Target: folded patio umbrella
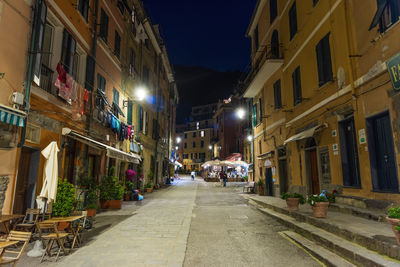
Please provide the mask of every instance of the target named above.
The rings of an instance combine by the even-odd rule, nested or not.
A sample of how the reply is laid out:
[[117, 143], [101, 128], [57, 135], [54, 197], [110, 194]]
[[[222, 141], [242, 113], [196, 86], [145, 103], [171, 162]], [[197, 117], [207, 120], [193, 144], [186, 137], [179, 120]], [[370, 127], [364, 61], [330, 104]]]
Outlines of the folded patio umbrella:
[[45, 199], [45, 205], [43, 215], [45, 214], [46, 202], [54, 202], [56, 199], [58, 180], [58, 156], [59, 149], [57, 145], [57, 142], [53, 141], [43, 150], [42, 149], [41, 153], [46, 159], [44, 166], [43, 177], [43, 183], [41, 191], [39, 197]]

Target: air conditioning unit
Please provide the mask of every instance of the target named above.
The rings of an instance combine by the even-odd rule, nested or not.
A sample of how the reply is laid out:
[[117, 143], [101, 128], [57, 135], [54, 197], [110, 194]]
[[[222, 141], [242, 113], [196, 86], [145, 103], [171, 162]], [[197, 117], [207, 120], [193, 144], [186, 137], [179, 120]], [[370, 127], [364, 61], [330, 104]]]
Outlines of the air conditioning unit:
[[24, 104], [24, 96], [23, 94], [18, 92], [14, 92], [12, 95], [12, 100], [13, 104], [22, 105]]

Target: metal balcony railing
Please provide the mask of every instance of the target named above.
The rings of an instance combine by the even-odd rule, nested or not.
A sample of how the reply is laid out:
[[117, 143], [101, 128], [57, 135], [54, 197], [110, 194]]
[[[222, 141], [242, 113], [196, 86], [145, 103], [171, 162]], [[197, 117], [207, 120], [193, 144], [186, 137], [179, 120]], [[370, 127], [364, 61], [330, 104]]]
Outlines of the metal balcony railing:
[[54, 71], [47, 67], [46, 65], [42, 64], [41, 71], [40, 84], [40, 88], [41, 88], [49, 93], [55, 95], [56, 97], [58, 92], [52, 82], [53, 81], [53, 77]]

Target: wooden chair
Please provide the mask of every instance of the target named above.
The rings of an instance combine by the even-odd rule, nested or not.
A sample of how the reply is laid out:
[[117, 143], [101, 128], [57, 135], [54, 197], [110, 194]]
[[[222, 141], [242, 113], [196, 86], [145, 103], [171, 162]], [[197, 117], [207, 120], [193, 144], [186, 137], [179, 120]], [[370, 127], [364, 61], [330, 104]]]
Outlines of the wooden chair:
[[77, 211], [79, 212], [75, 212], [71, 215], [83, 215], [84, 217], [80, 219], [76, 225], [73, 225], [73, 229], [72, 233], [73, 239], [71, 248], [73, 248], [75, 244], [79, 247], [82, 242], [82, 233], [85, 229], [86, 224], [87, 220], [87, 211]]
[[246, 188], [246, 192], [250, 192], [249, 191], [254, 193], [255, 186], [255, 182], [253, 181], [254, 182], [249, 182], [248, 184], [243, 187], [243, 193], [245, 190]]
[[14, 241], [23, 242], [23, 244], [24, 245], [13, 248], [8, 248], [3, 251], [0, 263], [0, 265], [12, 264], [14, 267], [22, 255], [28, 244], [32, 234], [31, 232], [24, 232], [11, 230], [10, 233], [7, 238], [7, 241]]
[[[67, 255], [66, 248], [65, 250], [64, 244], [66, 239], [68, 235], [68, 233], [59, 232], [57, 228], [57, 223], [38, 222], [37, 224], [37, 228], [38, 232], [43, 244], [44, 249], [45, 247], [45, 251], [43, 254], [40, 262], [42, 262], [47, 253], [50, 258], [51, 256], [51, 251], [55, 242], [57, 243], [58, 247], [59, 247], [57, 253], [56, 260], [57, 262], [61, 250], [63, 251], [64, 255]], [[49, 233], [44, 233], [43, 230], [45, 230]], [[46, 246], [46, 244], [45, 243], [46, 239], [48, 241]]]
[[22, 222], [14, 225], [14, 230], [19, 230], [19, 229], [23, 230], [27, 232], [34, 232], [36, 224], [38, 221], [40, 217], [40, 209], [27, 209], [25, 216]]

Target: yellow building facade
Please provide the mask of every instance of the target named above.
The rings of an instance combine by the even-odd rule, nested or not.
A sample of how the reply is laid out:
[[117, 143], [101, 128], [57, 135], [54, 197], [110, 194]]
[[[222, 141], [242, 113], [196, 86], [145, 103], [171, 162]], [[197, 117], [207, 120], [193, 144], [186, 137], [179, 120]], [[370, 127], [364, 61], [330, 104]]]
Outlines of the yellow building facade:
[[[397, 21], [386, 22], [386, 28], [381, 29], [385, 13], [379, 13], [379, 1], [305, 1], [270, 1], [258, 1], [247, 33], [252, 39], [252, 71], [248, 78], [244, 96], [252, 100], [251, 112], [253, 123], [254, 167], [255, 177], [266, 181], [268, 195], [276, 195], [288, 191], [306, 194], [318, 194], [323, 190], [330, 192], [337, 190], [344, 195], [378, 199], [398, 200], [398, 158], [396, 122], [396, 93], [390, 80], [389, 73], [386, 69], [386, 63], [399, 52], [395, 35], [399, 28]], [[398, 7], [391, 8], [394, 21], [398, 11]], [[358, 13], [362, 8], [364, 16]]]

